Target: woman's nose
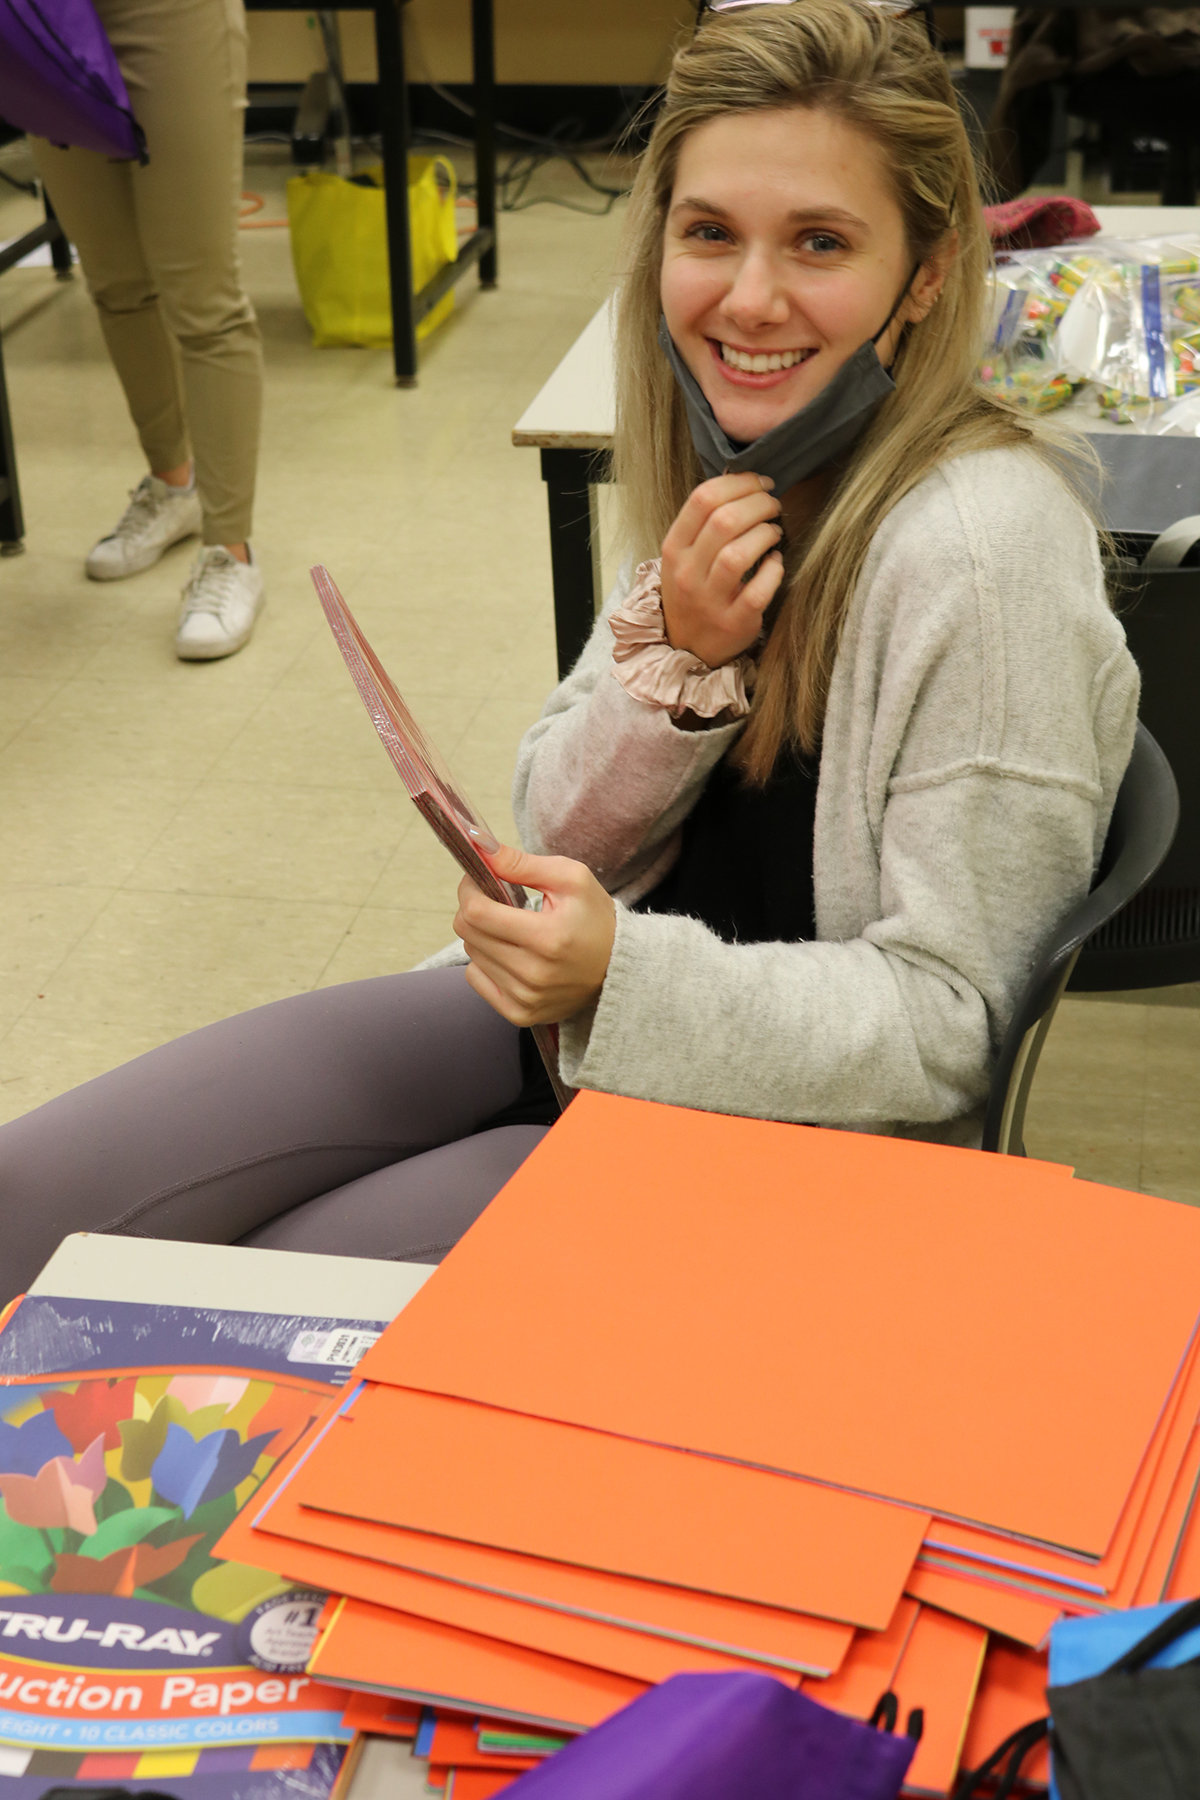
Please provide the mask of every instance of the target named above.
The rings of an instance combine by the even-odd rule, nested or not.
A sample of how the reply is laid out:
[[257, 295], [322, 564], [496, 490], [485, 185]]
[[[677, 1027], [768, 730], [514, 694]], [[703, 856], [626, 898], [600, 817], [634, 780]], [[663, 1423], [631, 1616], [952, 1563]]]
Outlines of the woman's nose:
[[733, 323], [747, 332], [768, 325], [778, 325], [786, 321], [790, 310], [790, 302], [784, 279], [784, 272], [770, 254], [750, 251], [742, 258], [733, 285], [723, 301], [723, 309]]

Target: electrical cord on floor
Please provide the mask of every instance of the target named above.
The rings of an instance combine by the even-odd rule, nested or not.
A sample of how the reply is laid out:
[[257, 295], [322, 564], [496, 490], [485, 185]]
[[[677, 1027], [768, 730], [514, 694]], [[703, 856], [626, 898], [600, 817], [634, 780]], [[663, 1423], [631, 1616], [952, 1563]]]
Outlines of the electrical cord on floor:
[[[648, 100], [632, 114], [626, 106], [622, 117], [602, 135], [588, 140], [571, 140], [576, 151], [582, 153], [616, 148], [661, 96], [662, 89], [656, 89]], [[553, 155], [559, 152], [562, 140], [558, 134], [568, 127], [581, 125], [581, 121], [570, 119], [557, 123], [548, 134], [530, 132], [501, 120], [496, 123], [496, 131], [522, 142], [543, 148]], [[473, 121], [476, 116], [476, 108], [436, 81], [428, 77], [425, 83], [444, 102]]]
[[[633, 112], [626, 106], [621, 117], [603, 134], [589, 139], [571, 135], [582, 130], [582, 120], [569, 118], [558, 121], [547, 134], [530, 132], [499, 120], [494, 128], [501, 148], [512, 152], [507, 165], [497, 172], [497, 188], [500, 211], [513, 212], [548, 203], [588, 216], [607, 217], [618, 199], [626, 197], [629, 187], [608, 185], [595, 179], [582, 160], [583, 156], [613, 150], [629, 139], [659, 98], [659, 90]], [[558, 194], [528, 194], [536, 172], [555, 159], [567, 163], [585, 187], [606, 202], [602, 206], [583, 203]], [[413, 135], [413, 147], [423, 144], [474, 150], [474, 139], [433, 128], [419, 128]], [[475, 108], [432, 79], [425, 84], [446, 103], [473, 121]], [[287, 133], [265, 131], [247, 135], [247, 143], [291, 143]], [[242, 228], [251, 229], [286, 224], [286, 220], [254, 220], [247, 215], [259, 209], [255, 206], [242, 213]], [[368, 147], [375, 154], [382, 154], [381, 139], [376, 135], [353, 138], [354, 145]], [[462, 195], [474, 195], [475, 183], [461, 180], [459, 190]]]
[[[507, 165], [497, 171], [497, 188], [500, 210], [507, 212], [525, 210], [534, 205], [551, 204], [590, 216], [607, 216], [617, 199], [625, 197], [629, 188], [609, 186], [597, 181], [584, 164], [576, 150], [559, 143], [555, 150], [523, 150], [514, 152]], [[538, 194], [525, 198], [534, 174], [553, 160], [566, 161], [587, 188], [604, 198], [606, 203], [602, 206], [583, 204], [558, 194]], [[466, 149], [473, 148], [472, 141], [447, 132], [422, 128], [416, 135], [422, 141], [434, 146], [443, 144]], [[466, 196], [476, 194], [476, 183], [461, 180], [458, 191]]]
[[[498, 174], [499, 205], [502, 211], [524, 210], [537, 204], [552, 204], [592, 216], [606, 216], [629, 189], [609, 186], [595, 180], [580, 160], [584, 155], [618, 149], [622, 144], [631, 143], [637, 131], [655, 111], [664, 89], [656, 83], [649, 96], [634, 108], [625, 102], [620, 118], [602, 135], [584, 139], [582, 121], [575, 119], [560, 120], [548, 133], [530, 132], [501, 120], [495, 123], [498, 144], [515, 152], [506, 168]], [[554, 194], [527, 196], [530, 184], [538, 169], [551, 159], [565, 160], [586, 187], [606, 201], [603, 207], [585, 204]], [[418, 32], [412, 32], [412, 47], [424, 83], [447, 105], [474, 122], [477, 109], [434, 78]], [[419, 135], [433, 142], [472, 148], [471, 140], [457, 138], [453, 133], [422, 129]], [[459, 191], [473, 192], [473, 184], [462, 183]]]
[[241, 201], [250, 203], [241, 207], [239, 213], [239, 229], [286, 228], [290, 223], [286, 217], [274, 219], [259, 219], [254, 216], [265, 207], [265, 201], [261, 195], [244, 189], [241, 194]]

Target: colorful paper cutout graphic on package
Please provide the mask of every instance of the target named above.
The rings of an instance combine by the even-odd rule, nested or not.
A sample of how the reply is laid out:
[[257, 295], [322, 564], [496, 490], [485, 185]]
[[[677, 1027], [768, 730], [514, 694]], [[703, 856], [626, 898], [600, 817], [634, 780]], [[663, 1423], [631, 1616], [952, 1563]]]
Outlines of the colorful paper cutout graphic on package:
[[274, 1466], [322, 1411], [348, 1370], [325, 1369], [316, 1381], [288, 1356], [304, 1333], [339, 1322], [27, 1296], [0, 1334], [0, 1744], [70, 1752], [143, 1752], [297, 1740], [342, 1742], [342, 1696], [312, 1682], [305, 1669], [324, 1597], [263, 1569], [214, 1556], [214, 1544]]

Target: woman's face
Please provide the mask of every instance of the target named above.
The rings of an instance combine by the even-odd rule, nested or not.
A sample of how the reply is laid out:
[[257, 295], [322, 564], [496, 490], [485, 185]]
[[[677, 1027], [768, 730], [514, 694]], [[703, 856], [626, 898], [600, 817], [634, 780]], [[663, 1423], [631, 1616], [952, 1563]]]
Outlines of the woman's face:
[[[901, 212], [876, 141], [829, 111], [794, 108], [723, 115], [689, 132], [682, 142], [666, 224], [661, 282], [662, 308], [673, 339], [728, 437], [751, 442], [810, 402], [849, 358], [883, 326], [911, 274]], [[882, 361], [889, 362], [904, 318], [922, 315], [928, 306], [905, 304], [877, 346]]]

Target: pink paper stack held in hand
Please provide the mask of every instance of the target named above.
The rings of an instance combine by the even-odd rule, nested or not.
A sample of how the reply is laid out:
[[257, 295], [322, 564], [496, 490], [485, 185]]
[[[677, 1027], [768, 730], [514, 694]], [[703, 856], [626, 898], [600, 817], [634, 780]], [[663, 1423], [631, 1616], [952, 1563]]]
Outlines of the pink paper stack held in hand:
[[[861, 1721], [883, 1711], [923, 1729], [904, 1791], [940, 1795], [1016, 1726], [1045, 1712], [1045, 1638], [1056, 1619], [1200, 1591], [1200, 1533], [1191, 1529], [1200, 1466], [1200, 1211], [1079, 1181], [1058, 1166], [906, 1141], [731, 1118], [583, 1092], [360, 1365], [360, 1382], [312, 1430], [222, 1544], [223, 1551], [331, 1592], [310, 1672], [359, 1691], [365, 1708], [421, 1708], [454, 1726], [460, 1750], [478, 1721], [519, 1743], [584, 1733], [672, 1674], [757, 1670]], [[453, 1760], [446, 1751], [446, 1781], [460, 1800], [518, 1779], [518, 1766]]]

